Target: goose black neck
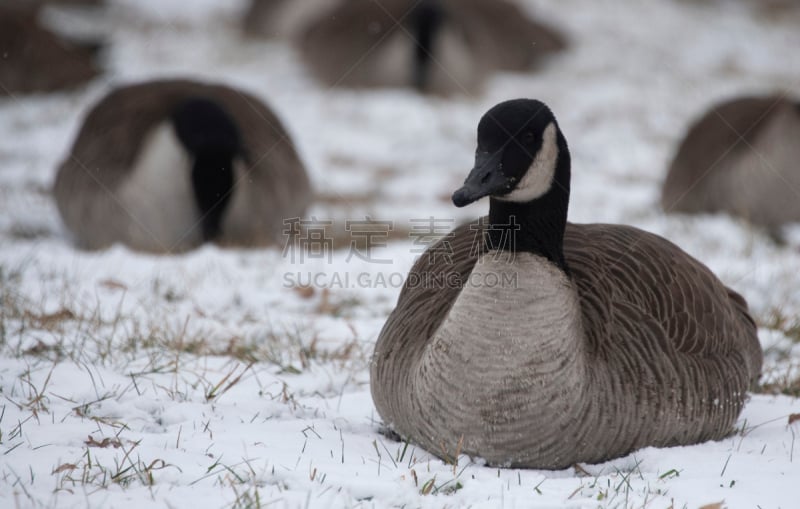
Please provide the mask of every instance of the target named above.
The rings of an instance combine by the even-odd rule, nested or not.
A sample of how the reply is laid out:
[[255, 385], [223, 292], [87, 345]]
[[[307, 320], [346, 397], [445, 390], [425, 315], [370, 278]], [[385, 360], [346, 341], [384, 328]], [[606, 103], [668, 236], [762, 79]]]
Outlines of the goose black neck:
[[424, 91], [428, 87], [433, 54], [437, 36], [444, 18], [444, 12], [439, 0], [423, 0], [415, 9], [412, 15], [413, 32], [417, 42], [415, 46], [413, 75], [414, 85], [418, 90]]
[[227, 152], [213, 151], [204, 151], [196, 155], [191, 175], [195, 198], [202, 217], [201, 222], [204, 241], [212, 241], [219, 237], [221, 230], [222, 218], [231, 196], [234, 182], [233, 173], [233, 154]]
[[196, 203], [201, 212], [203, 236], [206, 241], [215, 239], [220, 235], [223, 214], [229, 201], [233, 188], [233, 161], [242, 151], [242, 141], [236, 122], [220, 103], [209, 98], [197, 97], [183, 100], [173, 112], [172, 119], [178, 139], [194, 159], [191, 176]]
[[563, 243], [566, 226], [570, 188], [570, 158], [564, 142], [561, 148], [551, 188], [546, 194], [529, 202], [518, 202], [506, 201], [494, 198], [490, 199], [489, 223], [487, 227], [486, 237], [489, 249], [503, 250], [514, 252], [529, 252], [546, 258], [568, 274], [568, 269], [564, 256]]

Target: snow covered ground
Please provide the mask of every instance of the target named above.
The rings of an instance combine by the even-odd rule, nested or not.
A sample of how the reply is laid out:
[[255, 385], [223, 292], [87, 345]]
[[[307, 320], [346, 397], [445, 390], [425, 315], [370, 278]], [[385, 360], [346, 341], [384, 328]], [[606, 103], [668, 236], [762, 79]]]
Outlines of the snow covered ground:
[[[8, 507], [564, 507], [791, 508], [799, 505], [800, 423], [789, 424], [789, 415], [800, 412], [800, 400], [776, 394], [797, 378], [800, 359], [800, 228], [789, 232], [789, 245], [777, 246], [764, 234], [731, 217], [665, 217], [657, 207], [658, 189], [671, 153], [688, 122], [713, 102], [738, 94], [790, 90], [800, 94], [800, 12], [757, 11], [739, 1], [563, 2], [525, 1], [525, 6], [568, 32], [573, 48], [537, 74], [497, 76], [480, 99], [429, 99], [406, 91], [354, 92], [325, 90], [314, 83], [289, 48], [279, 43], [242, 40], [236, 28], [242, 2], [159, 0], [116, 0], [109, 15], [84, 23], [89, 29], [112, 32], [107, 75], [77, 92], [0, 100], [0, 507]], [[752, 396], [739, 421], [739, 432], [724, 441], [667, 449], [645, 449], [609, 463], [556, 472], [490, 469], [461, 456], [454, 465], [378, 434], [379, 424], [369, 393], [367, 364], [377, 335], [396, 298], [399, 282], [417, 255], [411, 238], [394, 242], [363, 260], [346, 249], [315, 259], [294, 250], [225, 250], [210, 246], [179, 256], [150, 256], [117, 247], [91, 254], [73, 249], [48, 194], [57, 164], [67, 151], [86, 108], [116, 83], [174, 74], [204, 77], [241, 86], [264, 98], [282, 118], [297, 143], [321, 198], [310, 215], [337, 223], [371, 217], [412, 233], [433, 216], [444, 229], [485, 212], [486, 202], [458, 211], [447, 198], [471, 168], [477, 120], [490, 105], [522, 95], [546, 101], [559, 119], [573, 154], [572, 222], [625, 222], [662, 234], [705, 262], [727, 283], [744, 294], [760, 324], [760, 336], [767, 353], [763, 393]], [[311, 277], [318, 285], [309, 291], [292, 288]]]

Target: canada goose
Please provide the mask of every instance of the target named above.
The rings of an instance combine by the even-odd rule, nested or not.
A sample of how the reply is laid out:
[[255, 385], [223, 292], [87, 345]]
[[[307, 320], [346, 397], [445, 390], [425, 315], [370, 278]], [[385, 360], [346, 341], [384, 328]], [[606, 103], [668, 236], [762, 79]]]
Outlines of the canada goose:
[[565, 44], [561, 35], [554, 30], [529, 18], [514, 4], [504, 0], [384, 0], [340, 0], [330, 9], [319, 15], [299, 37], [300, 50], [313, 73], [327, 85], [359, 88], [366, 87], [414, 87], [420, 91], [438, 94], [475, 93], [493, 70], [521, 71], [529, 69], [542, 56], [562, 48]]
[[665, 211], [694, 213], [722, 211], [741, 216], [755, 224], [762, 225], [774, 233], [783, 223], [800, 221], [800, 143], [800, 103], [782, 96], [740, 98], [717, 105], [692, 125], [679, 147], [663, 184], [661, 204]]
[[0, 5], [0, 96], [23, 93], [47, 92], [76, 87], [94, 78], [99, 72], [95, 64], [96, 47], [90, 48], [75, 42], [67, 41], [39, 24], [39, 4], [19, 6], [12, 1], [11, 5]]
[[723, 285], [705, 266], [665, 239], [627, 225], [573, 224], [566, 222], [570, 184], [570, 156], [565, 139], [549, 109], [537, 100], [513, 100], [496, 105], [480, 120], [475, 167], [452, 199], [460, 207], [490, 195], [489, 218], [459, 227], [427, 251], [413, 266], [395, 308], [379, 335], [371, 365], [371, 392], [378, 411], [389, 428], [436, 454], [451, 455], [459, 451], [485, 459], [490, 465], [558, 469], [580, 462], [600, 462], [645, 446], [670, 446], [722, 438], [731, 432], [750, 385], [759, 378], [762, 356], [754, 324], [743, 298]]
[[249, 94], [226, 86], [176, 80], [148, 82], [117, 88], [91, 109], [70, 152], [58, 171], [54, 191], [60, 214], [82, 248], [99, 249], [118, 241], [140, 250], [159, 252], [181, 251], [195, 247], [205, 240], [225, 245], [258, 246], [278, 241], [284, 228], [283, 219], [302, 216], [311, 198], [310, 184], [303, 166], [281, 123], [265, 105]]

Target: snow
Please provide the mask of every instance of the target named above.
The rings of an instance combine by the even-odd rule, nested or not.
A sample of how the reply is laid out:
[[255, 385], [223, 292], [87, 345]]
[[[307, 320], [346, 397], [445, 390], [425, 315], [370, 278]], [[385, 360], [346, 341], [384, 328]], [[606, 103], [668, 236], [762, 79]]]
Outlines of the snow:
[[[455, 466], [382, 435], [369, 392], [368, 364], [374, 341], [399, 292], [398, 281], [416, 257], [412, 239], [395, 241], [371, 254], [390, 264], [371, 263], [343, 250], [315, 259], [290, 250], [225, 250], [210, 246], [177, 256], [156, 256], [132, 252], [121, 246], [94, 253], [74, 250], [48, 193], [58, 164], [67, 151], [86, 109], [115, 84], [159, 76], [189, 75], [232, 83], [261, 96], [279, 115], [296, 142], [320, 195], [327, 196], [309, 214], [342, 225], [346, 219], [390, 220], [402, 232], [434, 216], [447, 228], [485, 212], [486, 202], [456, 210], [447, 199], [471, 168], [477, 121], [490, 105], [525, 95], [547, 101], [558, 118], [573, 153], [572, 222], [625, 222], [661, 234], [703, 261], [750, 302], [766, 353], [764, 383], [778, 383], [799, 375], [800, 343], [778, 329], [800, 323], [800, 228], [789, 228], [787, 246], [776, 246], [764, 233], [728, 216], [666, 217], [657, 209], [658, 189], [668, 161], [688, 122], [714, 102], [739, 94], [798, 89], [798, 11], [763, 12], [747, 1], [567, 2], [526, 1], [524, 6], [567, 31], [573, 47], [536, 74], [497, 76], [480, 98], [434, 99], [396, 90], [361, 93], [320, 89], [284, 44], [243, 39], [235, 25], [245, 2], [184, 2], [177, 0], [117, 0], [90, 28], [111, 34], [106, 75], [76, 92], [4, 99], [0, 104], [0, 502], [3, 507], [492, 507], [695, 507], [720, 502], [731, 508], [788, 508], [797, 506], [796, 482], [800, 477], [800, 423], [789, 424], [788, 415], [800, 412], [798, 399], [754, 393], [738, 421], [739, 432], [722, 441], [665, 449], [647, 448], [610, 462], [557, 472], [489, 468], [462, 455]], [[329, 287], [304, 294], [291, 286], [311, 276]]]

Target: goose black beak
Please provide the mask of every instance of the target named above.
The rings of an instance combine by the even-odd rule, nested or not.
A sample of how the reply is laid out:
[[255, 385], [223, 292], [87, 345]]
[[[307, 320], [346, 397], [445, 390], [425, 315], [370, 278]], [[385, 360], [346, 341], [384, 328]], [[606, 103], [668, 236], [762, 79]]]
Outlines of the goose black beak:
[[507, 178], [502, 172], [502, 163], [503, 149], [493, 153], [485, 152], [477, 152], [475, 166], [468, 175], [462, 187], [453, 193], [452, 200], [456, 207], [462, 207], [474, 202], [483, 197], [499, 193], [504, 194], [509, 191]]

